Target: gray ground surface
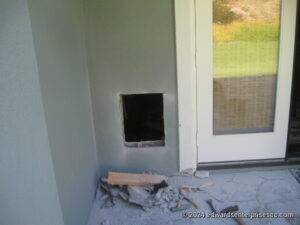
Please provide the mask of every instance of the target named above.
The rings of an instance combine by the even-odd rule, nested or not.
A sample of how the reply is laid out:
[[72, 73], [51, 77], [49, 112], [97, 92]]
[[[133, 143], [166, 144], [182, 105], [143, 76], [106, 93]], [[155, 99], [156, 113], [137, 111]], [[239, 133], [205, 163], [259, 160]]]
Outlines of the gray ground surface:
[[101, 202], [95, 200], [88, 224], [89, 225], [152, 225], [163, 224], [174, 225], [180, 224], [227, 225], [236, 224], [235, 220], [228, 218], [223, 219], [201, 218], [183, 218], [182, 213], [187, 212], [212, 213], [205, 201], [208, 199], [213, 199], [214, 203], [220, 207], [224, 206], [237, 204], [240, 208], [240, 212], [248, 213], [255, 212], [276, 212], [280, 213], [284, 212], [295, 213], [295, 217], [287, 219], [285, 218], [272, 219], [268, 218], [260, 219], [245, 219], [246, 225], [263, 225], [261, 224], [283, 225], [287, 224], [300, 225], [300, 185], [292, 175], [287, 168], [275, 168], [270, 169], [262, 169], [211, 171], [210, 177], [201, 179], [193, 177], [174, 176], [169, 178], [168, 182], [172, 185], [179, 187], [183, 185], [199, 186], [211, 180], [215, 185], [205, 188], [205, 191], [194, 192], [189, 195], [200, 207], [199, 209], [190, 209], [183, 211], [174, 213], [160, 208], [153, 208], [146, 212], [137, 206], [133, 206], [121, 200], [116, 201], [116, 204], [112, 207], [100, 207]]

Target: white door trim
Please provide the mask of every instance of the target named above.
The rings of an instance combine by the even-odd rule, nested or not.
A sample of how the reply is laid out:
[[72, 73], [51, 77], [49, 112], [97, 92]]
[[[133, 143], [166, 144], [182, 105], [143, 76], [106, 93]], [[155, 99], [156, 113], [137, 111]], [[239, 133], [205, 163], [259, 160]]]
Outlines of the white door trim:
[[175, 0], [176, 47], [177, 69], [178, 106], [179, 134], [179, 169], [180, 171], [191, 168], [196, 169], [197, 165], [197, 152], [196, 139], [197, 124], [196, 89], [197, 91], [196, 82], [195, 44], [195, 11], [194, 0]]

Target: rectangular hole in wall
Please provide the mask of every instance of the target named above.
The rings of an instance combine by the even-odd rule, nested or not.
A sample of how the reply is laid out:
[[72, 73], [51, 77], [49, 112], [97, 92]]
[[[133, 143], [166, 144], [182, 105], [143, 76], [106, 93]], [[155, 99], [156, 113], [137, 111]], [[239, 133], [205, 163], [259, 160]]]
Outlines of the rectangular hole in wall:
[[139, 94], [121, 95], [123, 115], [124, 136], [125, 140], [125, 145], [129, 147], [140, 147], [161, 146], [165, 146], [165, 138], [163, 110], [163, 94], [159, 93], [153, 94]]

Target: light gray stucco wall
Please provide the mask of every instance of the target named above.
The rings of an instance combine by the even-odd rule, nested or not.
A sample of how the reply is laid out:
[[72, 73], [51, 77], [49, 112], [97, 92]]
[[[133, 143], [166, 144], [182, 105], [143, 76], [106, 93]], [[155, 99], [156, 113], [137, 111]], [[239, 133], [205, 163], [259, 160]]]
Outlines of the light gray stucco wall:
[[92, 114], [90, 100], [90, 96], [84, 37], [83, 22], [83, 5], [81, 0], [29, 0], [29, 4], [32, 23], [33, 35], [37, 58], [43, 101], [45, 112], [49, 138], [57, 184], [59, 197], [62, 209], [64, 220], [66, 225], [82, 225], [86, 223], [92, 203], [95, 191], [99, 170], [97, 162], [97, 157], [92, 124]]
[[[108, 170], [137, 171], [153, 170], [168, 173], [178, 171], [178, 137], [176, 80], [175, 37], [174, 11], [173, 0], [86, 0], [88, 61], [90, 74], [97, 145], [102, 174]], [[143, 93], [145, 92], [164, 93], [166, 147], [137, 149], [124, 147], [122, 135], [122, 128], [119, 100], [119, 93]]]
[[26, 0], [1, 0], [0, 3], [0, 225], [64, 225], [60, 206], [52, 163], [42, 102], [36, 61], [33, 44], [29, 13]]

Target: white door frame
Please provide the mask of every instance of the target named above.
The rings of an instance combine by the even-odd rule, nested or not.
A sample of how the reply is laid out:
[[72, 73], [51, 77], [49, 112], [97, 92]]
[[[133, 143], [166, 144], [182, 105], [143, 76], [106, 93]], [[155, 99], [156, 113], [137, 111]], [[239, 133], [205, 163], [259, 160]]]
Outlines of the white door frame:
[[[195, 0], [175, 0], [176, 41], [177, 65], [178, 104], [179, 124], [179, 169], [182, 170], [190, 168], [196, 169], [198, 160], [197, 141], [197, 88], [196, 57], [196, 42], [195, 38], [196, 34], [195, 21]], [[296, 4], [296, 0], [283, 0], [282, 5], [282, 11], [281, 32], [285, 32], [286, 26], [295, 27]], [[283, 64], [285, 68], [279, 67], [279, 70], [283, 70], [287, 73], [292, 73], [293, 66], [291, 58], [293, 54], [294, 32], [292, 32], [289, 40], [285, 46], [280, 46], [281, 49], [286, 48], [288, 49], [284, 51], [281, 51], [280, 56], [285, 60], [289, 60], [288, 62]], [[286, 79], [278, 77], [278, 88], [280, 88], [280, 83], [283, 82], [284, 86], [291, 85], [291, 77]], [[285, 107], [289, 107], [289, 100], [284, 105]], [[288, 124], [283, 128], [287, 131]], [[286, 90], [290, 94], [290, 90]], [[288, 115], [284, 115], [284, 117], [288, 117]]]
[[197, 119], [196, 94], [197, 88], [196, 83], [197, 79], [196, 79], [195, 36], [195, 11], [194, 0], [175, 0], [175, 13], [176, 35], [177, 77], [178, 99], [179, 141], [179, 169], [180, 171], [191, 168], [196, 170], [197, 164], [197, 148], [196, 144], [197, 134], [196, 136], [197, 128]]

